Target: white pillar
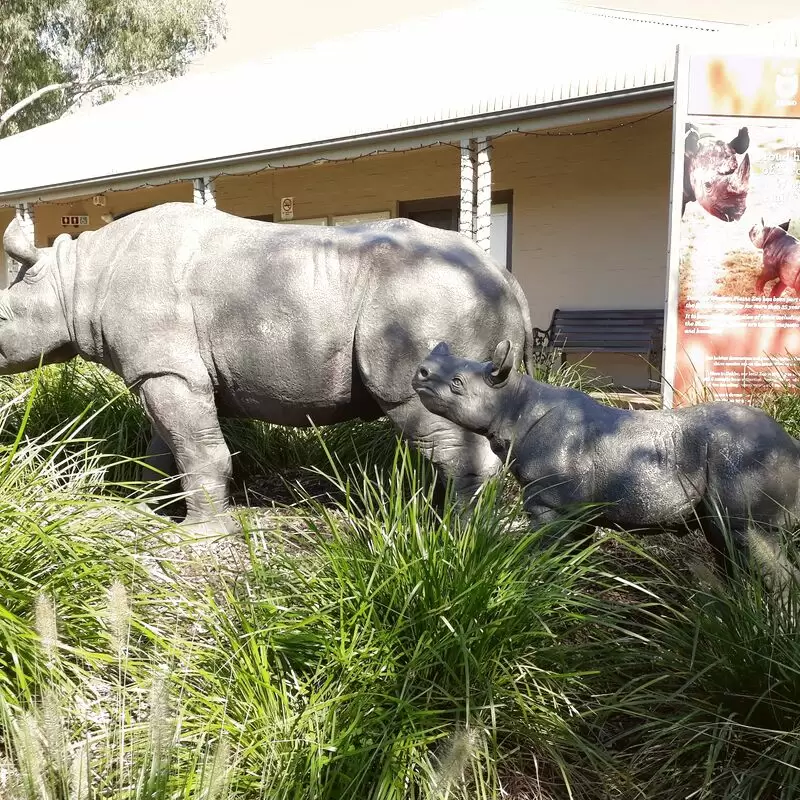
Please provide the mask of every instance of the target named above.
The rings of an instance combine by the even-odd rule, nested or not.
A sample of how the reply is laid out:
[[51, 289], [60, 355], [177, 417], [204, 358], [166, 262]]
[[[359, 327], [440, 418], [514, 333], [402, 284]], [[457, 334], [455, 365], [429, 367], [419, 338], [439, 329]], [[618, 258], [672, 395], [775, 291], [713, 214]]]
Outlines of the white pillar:
[[195, 204], [213, 207], [216, 207], [215, 190], [214, 178], [210, 176], [204, 176], [193, 180], [193, 199]]
[[475, 175], [475, 156], [474, 140], [462, 139], [460, 145], [460, 194], [459, 217], [459, 232], [474, 239], [474, 207]]
[[475, 241], [486, 253], [490, 253], [491, 233], [491, 215], [492, 181], [491, 160], [490, 155], [491, 145], [488, 137], [482, 137], [477, 140], [476, 155], [476, 191], [475, 214]]
[[216, 199], [214, 178], [210, 176], [206, 176], [203, 178], [205, 191], [205, 205], [216, 208]]

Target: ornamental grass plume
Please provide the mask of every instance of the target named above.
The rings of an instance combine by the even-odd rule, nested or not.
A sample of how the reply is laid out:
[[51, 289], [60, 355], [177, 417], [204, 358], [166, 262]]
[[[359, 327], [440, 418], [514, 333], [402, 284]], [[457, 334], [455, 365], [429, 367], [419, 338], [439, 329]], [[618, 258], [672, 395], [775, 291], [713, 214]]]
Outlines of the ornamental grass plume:
[[112, 582], [107, 595], [106, 618], [113, 648], [118, 659], [122, 660], [127, 648], [131, 617], [131, 608], [127, 591], [121, 580], [117, 579]]
[[49, 667], [58, 659], [58, 639], [57, 618], [55, 605], [52, 599], [43, 594], [39, 594], [35, 604], [35, 629], [40, 639], [40, 643]]

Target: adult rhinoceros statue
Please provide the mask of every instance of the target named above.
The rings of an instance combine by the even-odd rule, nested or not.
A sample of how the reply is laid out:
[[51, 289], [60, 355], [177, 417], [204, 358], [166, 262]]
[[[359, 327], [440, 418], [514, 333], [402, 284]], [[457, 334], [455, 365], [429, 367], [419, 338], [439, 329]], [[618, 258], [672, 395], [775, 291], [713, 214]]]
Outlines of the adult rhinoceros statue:
[[235, 528], [228, 513], [231, 460], [217, 415], [253, 418], [290, 426], [323, 425], [357, 418], [374, 419], [384, 414], [452, 480], [459, 495], [466, 498], [501, 466], [486, 440], [426, 410], [410, 385], [418, 364], [438, 341], [446, 340], [471, 359], [491, 358], [495, 342], [508, 339], [529, 355], [532, 334], [528, 306], [518, 282], [465, 236], [400, 219], [343, 227], [292, 226], [249, 220], [195, 204], [169, 203], [129, 215], [96, 231], [58, 236], [52, 247], [37, 249], [14, 220], [3, 236], [5, 251], [22, 265], [7, 290], [0, 291], [0, 373], [18, 372], [79, 356], [113, 370], [140, 398], [152, 423], [149, 463], [168, 472], [174, 456], [187, 498], [186, 524], [203, 531]]

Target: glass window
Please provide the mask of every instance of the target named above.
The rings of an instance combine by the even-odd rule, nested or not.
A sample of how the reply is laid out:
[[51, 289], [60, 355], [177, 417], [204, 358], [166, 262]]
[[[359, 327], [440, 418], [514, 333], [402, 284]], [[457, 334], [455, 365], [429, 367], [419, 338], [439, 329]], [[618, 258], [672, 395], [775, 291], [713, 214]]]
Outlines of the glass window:
[[319, 226], [324, 226], [328, 224], [327, 217], [320, 217], [316, 218], [299, 219], [287, 220], [279, 220], [284, 224], [314, 225]]
[[353, 225], [365, 222], [391, 218], [391, 213], [388, 211], [379, 211], [377, 212], [369, 212], [357, 214], [343, 215], [332, 216], [332, 221], [334, 226], [349, 225]]
[[494, 203], [491, 208], [490, 251], [492, 258], [504, 267], [508, 268], [508, 224], [509, 208], [508, 203]]

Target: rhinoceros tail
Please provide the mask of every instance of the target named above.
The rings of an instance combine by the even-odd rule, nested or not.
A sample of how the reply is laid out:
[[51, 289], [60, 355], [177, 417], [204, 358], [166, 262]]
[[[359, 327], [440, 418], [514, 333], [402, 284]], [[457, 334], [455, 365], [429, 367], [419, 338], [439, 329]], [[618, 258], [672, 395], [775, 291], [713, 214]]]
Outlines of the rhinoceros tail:
[[533, 353], [533, 331], [529, 307], [527, 299], [521, 286], [514, 275], [508, 271], [507, 278], [519, 306], [523, 321], [524, 331], [523, 356], [523, 363], [528, 374], [532, 376], [534, 374]]

